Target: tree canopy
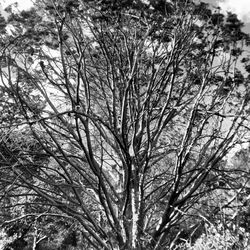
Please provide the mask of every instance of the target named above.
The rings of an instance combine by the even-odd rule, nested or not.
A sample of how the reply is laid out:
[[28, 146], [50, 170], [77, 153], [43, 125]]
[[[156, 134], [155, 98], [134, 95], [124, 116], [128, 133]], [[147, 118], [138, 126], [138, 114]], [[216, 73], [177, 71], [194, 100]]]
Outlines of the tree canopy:
[[231, 219], [232, 207], [241, 190], [247, 190], [249, 174], [247, 169], [241, 164], [237, 169], [227, 162], [233, 148], [248, 142], [250, 101], [249, 82], [249, 57], [246, 52], [250, 37], [242, 31], [243, 24], [233, 12], [226, 15], [204, 3], [189, 0], [155, 1], [141, 1], [119, 0], [115, 1], [77, 0], [37, 0], [30, 10], [18, 12], [9, 7], [7, 20], [1, 19], [0, 68], [1, 85], [0, 117], [1, 121], [0, 160], [0, 204], [4, 212], [0, 216], [2, 224], [9, 236], [15, 235], [10, 229], [23, 236], [24, 243], [32, 242], [32, 249], [41, 249], [37, 246], [64, 228], [66, 237], [60, 244], [68, 240], [72, 246], [88, 249], [177, 249], [187, 242], [194, 244], [201, 238], [207, 225], [216, 228], [216, 224], [223, 223], [220, 216], [227, 209], [228, 220], [239, 229], [240, 225]]

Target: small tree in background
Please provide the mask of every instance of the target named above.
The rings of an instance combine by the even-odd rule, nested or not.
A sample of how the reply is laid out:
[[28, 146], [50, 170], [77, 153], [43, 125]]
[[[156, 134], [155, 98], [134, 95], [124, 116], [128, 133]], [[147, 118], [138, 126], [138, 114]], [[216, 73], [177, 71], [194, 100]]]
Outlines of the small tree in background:
[[[16, 14], [10, 11], [8, 22], [9, 32], [3, 35], [1, 54], [3, 62], [0, 72], [5, 93], [20, 115], [20, 119], [11, 123], [12, 127], [25, 129], [37, 147], [28, 146], [24, 155], [22, 148], [15, 161], [7, 170], [16, 179], [3, 188], [5, 190], [14, 184], [18, 188], [25, 188], [33, 197], [32, 204], [44, 205], [43, 209], [52, 207], [61, 214], [69, 216], [79, 223], [85, 247], [96, 249], [152, 249], [175, 248], [183, 239], [190, 240], [197, 226], [205, 219], [199, 214], [202, 209], [201, 203], [211, 191], [221, 187], [215, 184], [226, 174], [231, 175], [221, 165], [222, 160], [234, 146], [247, 140], [246, 131], [249, 108], [249, 80], [239, 62], [248, 36], [241, 31], [243, 24], [230, 12], [226, 18], [217, 10], [211, 11], [205, 3], [196, 4], [192, 1], [133, 2], [129, 1], [54, 1], [38, 0], [31, 10]], [[248, 70], [248, 61], [246, 57], [243, 62]], [[205, 216], [210, 216], [211, 209]]]

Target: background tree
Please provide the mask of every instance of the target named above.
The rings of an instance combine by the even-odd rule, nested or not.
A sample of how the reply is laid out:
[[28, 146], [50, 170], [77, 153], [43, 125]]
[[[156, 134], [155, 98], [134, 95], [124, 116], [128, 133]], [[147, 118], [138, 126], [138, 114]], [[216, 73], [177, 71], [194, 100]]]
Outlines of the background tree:
[[[153, 249], [172, 248], [181, 243], [180, 238], [191, 239], [196, 228], [204, 223], [204, 218], [197, 211], [203, 208], [200, 204], [211, 191], [221, 187], [216, 184], [226, 171], [221, 165], [222, 160], [234, 146], [247, 140], [245, 129], [248, 123], [249, 101], [249, 80], [239, 63], [247, 37], [241, 30], [242, 24], [231, 12], [226, 18], [217, 10], [211, 10], [204, 3], [196, 4], [192, 1], [133, 2], [129, 1], [54, 1], [38, 0], [32, 10], [19, 13], [10, 12], [7, 28], [9, 32], [4, 33], [2, 51], [3, 64], [0, 71], [5, 93], [18, 111], [20, 118], [10, 124], [19, 129], [22, 125], [33, 140], [23, 158], [23, 149], [16, 157], [16, 161], [7, 169], [17, 181], [11, 180], [17, 188], [23, 188], [34, 197], [32, 204], [40, 203], [44, 208], [52, 207], [60, 214], [69, 216], [78, 223], [85, 245], [94, 249]], [[243, 62], [248, 70], [247, 58]], [[197, 222], [191, 228], [191, 221]], [[210, 216], [209, 210], [205, 216]]]

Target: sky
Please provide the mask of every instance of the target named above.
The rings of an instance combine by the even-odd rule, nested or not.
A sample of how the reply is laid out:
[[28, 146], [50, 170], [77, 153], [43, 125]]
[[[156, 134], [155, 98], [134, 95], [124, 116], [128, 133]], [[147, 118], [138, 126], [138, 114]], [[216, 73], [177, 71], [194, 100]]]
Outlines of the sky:
[[201, 1], [206, 2], [215, 6], [217, 6], [221, 7], [222, 12], [227, 13], [225, 12], [230, 11], [236, 14], [237, 14], [238, 18], [244, 22], [244, 26], [243, 31], [247, 33], [250, 33], [250, 0], [203, 0]]
[[20, 11], [21, 10], [28, 9], [32, 4], [32, 0], [0, 0], [0, 3], [3, 9], [7, 7], [7, 6], [16, 2], [18, 3]]
[[250, 0], [202, 0], [205, 2], [221, 7], [222, 12], [227, 13], [225, 12], [230, 11], [237, 14], [238, 18], [242, 20], [244, 22], [245, 26], [245, 27], [244, 31], [250, 33]]
[[236, 13], [241, 20], [248, 23], [250, 22], [250, 0], [202, 0], [204, 1], [211, 4], [220, 6], [223, 12], [230, 11]]
[[219, 2], [219, 6], [220, 6], [222, 10], [226, 10], [231, 11], [237, 14], [240, 19], [245, 22], [248, 23], [250, 22], [250, 1], [248, 0], [227, 0]]

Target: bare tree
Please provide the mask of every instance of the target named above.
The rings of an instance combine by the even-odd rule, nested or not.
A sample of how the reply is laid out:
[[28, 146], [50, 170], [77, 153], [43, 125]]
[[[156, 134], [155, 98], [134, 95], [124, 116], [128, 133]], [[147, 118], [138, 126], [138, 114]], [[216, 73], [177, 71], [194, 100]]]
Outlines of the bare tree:
[[3, 48], [2, 53], [6, 63], [1, 68], [2, 83], [8, 90], [23, 118], [12, 126], [27, 128], [40, 147], [39, 152], [31, 148], [28, 153], [47, 156], [50, 162], [42, 163], [27, 156], [25, 160], [18, 156], [11, 168], [19, 184], [43, 199], [46, 206], [54, 206], [80, 223], [83, 236], [94, 249], [161, 249], [172, 246], [179, 235], [176, 229], [179, 223], [189, 217], [189, 212], [208, 191], [207, 181], [213, 172], [218, 170], [218, 165], [234, 146], [247, 140], [245, 129], [248, 123], [249, 95], [248, 79], [241, 74], [238, 62], [242, 52], [242, 41], [247, 37], [240, 30], [242, 25], [232, 13], [226, 20], [218, 11], [214, 13], [203, 4], [196, 5], [191, 1], [178, 1], [155, 3], [111, 3], [100, 5], [95, 1], [40, 1], [31, 11], [21, 13], [21, 17], [35, 20], [34, 27], [13, 14], [9, 20], [13, 27], [19, 22], [19, 28], [14, 35], [9, 35], [14, 43]]

